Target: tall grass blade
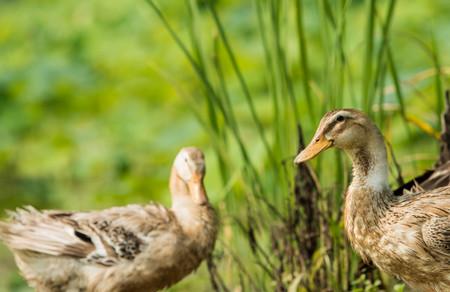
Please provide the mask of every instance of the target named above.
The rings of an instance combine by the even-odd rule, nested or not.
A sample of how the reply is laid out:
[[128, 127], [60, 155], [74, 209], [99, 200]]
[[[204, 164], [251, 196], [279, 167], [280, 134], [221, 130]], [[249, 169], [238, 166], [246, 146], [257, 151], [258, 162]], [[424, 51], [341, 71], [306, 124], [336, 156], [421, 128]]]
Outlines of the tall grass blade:
[[[386, 49], [388, 45], [389, 41], [389, 35], [393, 17], [396, 4], [396, 0], [391, 0], [389, 3], [386, 19], [382, 25], [382, 34], [381, 43], [379, 48], [375, 65], [375, 74], [374, 72], [375, 80], [375, 86], [369, 89], [373, 92], [369, 94], [369, 99], [368, 103], [371, 108], [373, 104], [375, 97], [376, 87], [379, 86], [380, 94], [384, 94], [384, 79], [383, 69], [385, 65], [386, 61]], [[380, 107], [379, 109], [381, 114], [380, 117], [383, 115], [383, 109]], [[383, 106], [380, 102], [378, 106]], [[383, 120], [380, 118], [380, 122]]]
[[305, 35], [303, 15], [303, 0], [296, 0], [295, 3], [296, 19], [296, 23], [298, 43], [300, 66], [302, 73], [302, 80], [304, 93], [306, 98], [311, 122], [315, 121], [315, 109], [312, 97], [310, 86], [310, 71], [308, 61], [308, 57], [307, 44]]
[[275, 131], [274, 138], [275, 136], [275, 141], [273, 149], [275, 153], [279, 153], [281, 151], [282, 137], [282, 128], [283, 126], [281, 120], [280, 108], [278, 98], [279, 98], [278, 93], [277, 87], [278, 87], [277, 77], [274, 73], [273, 58], [271, 54], [272, 49], [269, 44], [269, 38], [267, 30], [267, 26], [265, 23], [265, 19], [264, 15], [265, 9], [265, 1], [255, 0], [256, 12], [258, 26], [259, 32], [261, 36], [262, 47], [263, 47], [266, 69], [265, 75], [268, 80], [268, 86], [271, 98], [272, 98], [273, 114], [273, 124]]
[[395, 89], [397, 100], [399, 104], [400, 108], [400, 113], [404, 120], [406, 121], [407, 117], [406, 116], [406, 112], [403, 92], [401, 86], [400, 81], [395, 63], [392, 55], [392, 51], [389, 45], [387, 48], [387, 58], [389, 67], [393, 81]]
[[366, 49], [364, 58], [363, 63], [363, 89], [362, 93], [363, 99], [363, 103], [362, 107], [367, 113], [371, 114], [371, 111], [369, 102], [371, 99], [372, 74], [373, 60], [372, 56], [373, 56], [374, 39], [375, 29], [376, 5], [376, 0], [369, 0], [369, 7], [367, 27], [366, 38], [365, 42], [366, 44]]
[[436, 72], [434, 81], [435, 83], [435, 98], [437, 102], [436, 107], [436, 113], [437, 121], [440, 121], [440, 116], [444, 109], [444, 94], [442, 84], [442, 68], [440, 59], [439, 54], [439, 50], [437, 45], [435, 36], [432, 33], [431, 40], [431, 49], [430, 47], [433, 64], [434, 67]]

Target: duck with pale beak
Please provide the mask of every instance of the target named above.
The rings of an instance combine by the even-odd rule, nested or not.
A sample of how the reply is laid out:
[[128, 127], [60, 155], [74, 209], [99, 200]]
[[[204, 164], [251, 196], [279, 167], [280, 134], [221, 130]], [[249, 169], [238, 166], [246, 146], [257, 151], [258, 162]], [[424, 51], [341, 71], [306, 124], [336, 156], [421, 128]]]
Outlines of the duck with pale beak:
[[213, 250], [217, 234], [218, 225], [215, 212], [208, 200], [203, 182], [205, 174], [205, 159], [201, 150], [194, 147], [187, 147], [180, 150], [175, 159], [171, 172], [169, 185], [172, 199], [172, 207], [168, 208], [156, 203], [141, 205], [134, 204], [90, 212], [52, 211], [38, 211], [30, 206], [10, 213], [11, 217], [8, 222], [0, 222], [0, 237], [11, 250], [14, 255], [18, 266], [28, 283], [38, 291], [77, 291], [98, 292], [143, 291], [147, 292], [162, 290], [176, 283], [197, 269], [204, 259], [210, 255]]

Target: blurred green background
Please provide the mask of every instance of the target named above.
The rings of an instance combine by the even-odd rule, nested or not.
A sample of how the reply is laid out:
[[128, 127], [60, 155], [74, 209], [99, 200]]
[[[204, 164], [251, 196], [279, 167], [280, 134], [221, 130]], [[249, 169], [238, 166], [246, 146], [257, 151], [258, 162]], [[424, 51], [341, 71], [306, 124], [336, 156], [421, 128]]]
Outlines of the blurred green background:
[[[264, 0], [244, 1], [158, 1], [159, 10], [189, 51], [198, 66], [197, 74], [152, 7], [144, 1], [65, 0], [61, 1], [1, 0], [0, 5], [0, 209], [10, 209], [29, 204], [37, 207], [77, 210], [101, 209], [116, 205], [154, 201], [171, 204], [167, 186], [172, 159], [181, 147], [195, 144], [206, 152], [208, 173], [206, 183], [211, 201], [221, 214], [222, 222], [221, 238], [217, 245], [218, 271], [231, 291], [246, 291], [235, 262], [237, 256], [260, 283], [260, 290], [274, 290], [274, 282], [266, 277], [251, 254], [246, 238], [233, 221], [253, 204], [247, 196], [255, 190], [248, 182], [258, 174], [262, 183], [261, 194], [281, 209], [289, 194], [289, 186], [282, 178], [281, 160], [287, 159], [287, 174], [293, 178], [294, 168], [289, 159], [297, 150], [296, 122], [301, 122], [307, 140], [312, 134], [322, 113], [333, 107], [358, 107], [371, 113], [392, 145], [405, 177], [409, 178], [432, 166], [438, 152], [436, 136], [439, 131], [439, 114], [442, 110], [444, 89], [449, 86], [450, 60], [450, 5], [447, 0], [397, 1], [388, 33], [384, 34], [383, 27], [392, 1], [287, 1]], [[313, 162], [323, 188], [340, 196], [348, 180], [349, 161], [330, 150], [326, 159]], [[0, 245], [0, 291], [30, 291], [19, 275], [10, 253]], [[169, 290], [211, 291], [205, 264], [199, 271]], [[261, 245], [270, 254], [271, 248], [263, 227], [259, 232]], [[255, 170], [248, 176], [248, 161], [243, 159], [242, 142]], [[296, 292], [301, 286], [286, 278], [286, 285]], [[216, 97], [223, 101], [224, 111], [220, 110]], [[211, 94], [205, 76], [217, 94]], [[381, 49], [387, 39], [389, 50]], [[303, 17], [299, 24], [298, 7]], [[335, 292], [345, 289], [337, 284]], [[221, 27], [213, 18], [219, 16]], [[302, 44], [307, 54], [302, 58]], [[268, 140], [265, 146], [261, 134]]]

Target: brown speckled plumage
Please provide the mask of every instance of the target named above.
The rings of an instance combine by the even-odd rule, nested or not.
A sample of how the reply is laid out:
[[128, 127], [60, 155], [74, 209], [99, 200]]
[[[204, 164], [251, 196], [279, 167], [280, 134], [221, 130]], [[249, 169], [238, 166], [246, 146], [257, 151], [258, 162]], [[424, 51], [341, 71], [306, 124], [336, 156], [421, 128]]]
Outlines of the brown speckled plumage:
[[297, 163], [304, 162], [329, 147], [334, 146], [347, 152], [353, 163], [353, 180], [346, 193], [344, 213], [345, 230], [353, 247], [363, 259], [370, 260], [382, 270], [401, 278], [410, 286], [421, 291], [450, 291], [450, 186], [446, 186], [415, 193], [409, 192], [401, 196], [395, 196], [388, 184], [388, 173], [386, 149], [380, 132], [364, 113], [351, 109], [343, 109], [328, 113], [322, 119], [314, 138], [304, 153], [300, 153], [296, 159]]
[[203, 186], [204, 165], [203, 154], [197, 148], [184, 148], [178, 155], [172, 170], [170, 187], [172, 194], [173, 206], [169, 209], [157, 204], [139, 205], [132, 205], [91, 212], [38, 211], [30, 206], [10, 213], [10, 222], [0, 222], [0, 237], [13, 252], [18, 266], [26, 280], [38, 291], [156, 291], [174, 284], [195, 270], [206, 257], [212, 252], [216, 238], [217, 226], [215, 212], [208, 202]]

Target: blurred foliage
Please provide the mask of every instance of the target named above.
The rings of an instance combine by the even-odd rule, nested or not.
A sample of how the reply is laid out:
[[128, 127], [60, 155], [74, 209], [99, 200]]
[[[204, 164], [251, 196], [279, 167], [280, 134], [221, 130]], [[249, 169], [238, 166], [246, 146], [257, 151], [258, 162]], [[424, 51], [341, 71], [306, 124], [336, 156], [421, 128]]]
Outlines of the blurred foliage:
[[[219, 136], [228, 141], [225, 118], [211, 119], [210, 96], [157, 16], [145, 1], [92, 1], [82, 0], [51, 1], [13, 0], [0, 3], [0, 209], [9, 209], [28, 204], [43, 208], [80, 209], [98, 209], [120, 204], [141, 203], [153, 200], [171, 204], [166, 185], [172, 160], [179, 147], [197, 145], [205, 150], [208, 164], [207, 185], [212, 202], [222, 214], [222, 234], [215, 256], [221, 259], [217, 268], [233, 291], [243, 290], [236, 258], [266, 287], [275, 287], [261, 273], [250, 253], [247, 241], [233, 221], [250, 206], [252, 187], [248, 182], [255, 174], [249, 175], [236, 142], [225, 142], [220, 147], [212, 131], [216, 122]], [[397, 1], [390, 31], [389, 46], [392, 63], [368, 57], [368, 22], [373, 21], [373, 56], [384, 40], [381, 25], [391, 1], [376, 1], [377, 11], [370, 13], [369, 1], [302, 1], [304, 33], [310, 77], [310, 105], [303, 81], [305, 74], [298, 51], [299, 37], [296, 30], [293, 1], [228, 1], [213, 1], [245, 81], [256, 113], [273, 155], [275, 165], [295, 154], [297, 146], [296, 122], [301, 122], [307, 137], [311, 137], [314, 127], [324, 110], [337, 106], [359, 107], [370, 111], [392, 145], [407, 179], [433, 164], [437, 151], [436, 142], [430, 133], [438, 131], [442, 89], [449, 86], [450, 44], [449, 6], [446, 0], [425, 1]], [[282, 169], [273, 166], [258, 131], [240, 82], [210, 11], [210, 1], [159, 1], [162, 13], [191, 52], [200, 44], [194, 59], [205, 64], [203, 74], [211, 79], [215, 88], [220, 87], [221, 98], [228, 94], [243, 142], [271, 200], [279, 205], [284, 203], [289, 194], [289, 188], [278, 172]], [[340, 195], [348, 179], [349, 162], [331, 151], [324, 158], [313, 163], [324, 189], [337, 194], [330, 198], [337, 211]], [[26, 285], [19, 276], [11, 255], [0, 246], [0, 291], [27, 291]], [[174, 287], [172, 291], [211, 291], [204, 264], [199, 272]], [[264, 31], [272, 42], [277, 31], [286, 63], [286, 77], [278, 66], [268, 67], [265, 47], [273, 58], [277, 50], [277, 42], [262, 46]], [[387, 72], [381, 94], [364, 89], [367, 72], [379, 65]], [[342, 236], [338, 218], [334, 218], [331, 231], [337, 239]], [[222, 60], [222, 77], [214, 75], [214, 60]], [[278, 19], [268, 14], [270, 4], [281, 9]], [[267, 235], [260, 230], [258, 237], [267, 250]], [[436, 63], [442, 68], [442, 78], [434, 78]], [[264, 29], [258, 26], [258, 17], [263, 15]], [[274, 109], [277, 100], [281, 101], [278, 116]], [[381, 282], [370, 282], [364, 287], [376, 287]], [[287, 101], [292, 92], [296, 106]], [[355, 285], [369, 280], [355, 278]], [[289, 165], [288, 174], [293, 178], [293, 167]], [[334, 162], [332, 167], [325, 164], [330, 159]], [[398, 76], [397, 84], [391, 67]], [[430, 127], [428, 133], [420, 125]], [[258, 15], [258, 6], [265, 10]]]

